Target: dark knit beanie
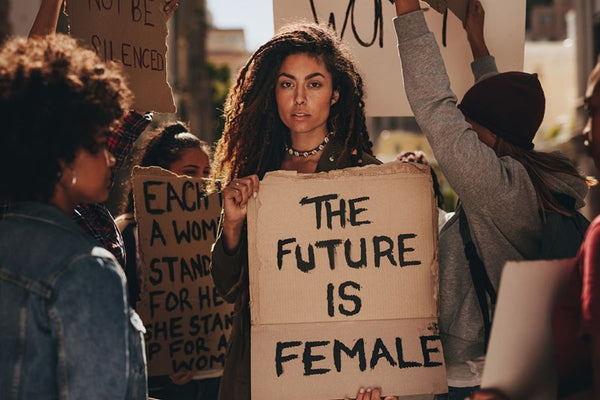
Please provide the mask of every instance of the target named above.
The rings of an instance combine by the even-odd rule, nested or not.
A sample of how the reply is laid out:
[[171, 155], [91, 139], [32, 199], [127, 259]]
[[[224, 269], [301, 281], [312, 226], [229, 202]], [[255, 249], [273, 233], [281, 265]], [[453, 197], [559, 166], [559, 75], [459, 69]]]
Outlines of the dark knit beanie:
[[533, 148], [532, 141], [544, 117], [545, 105], [545, 98], [543, 90], [536, 74], [531, 74], [520, 72], [504, 72], [485, 79], [475, 84], [472, 88], [468, 90], [458, 107], [465, 116], [490, 130], [494, 134], [515, 145], [528, 150]]

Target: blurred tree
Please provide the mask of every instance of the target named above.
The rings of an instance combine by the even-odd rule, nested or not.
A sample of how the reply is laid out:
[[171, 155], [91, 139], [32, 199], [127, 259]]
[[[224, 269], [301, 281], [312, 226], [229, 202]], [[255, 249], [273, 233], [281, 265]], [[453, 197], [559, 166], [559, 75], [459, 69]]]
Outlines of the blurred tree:
[[214, 128], [214, 140], [218, 141], [222, 134], [224, 127], [224, 120], [223, 113], [225, 100], [230, 87], [230, 71], [227, 65], [217, 66], [209, 62], [208, 65], [208, 72], [211, 85], [211, 108], [212, 112], [211, 117]]

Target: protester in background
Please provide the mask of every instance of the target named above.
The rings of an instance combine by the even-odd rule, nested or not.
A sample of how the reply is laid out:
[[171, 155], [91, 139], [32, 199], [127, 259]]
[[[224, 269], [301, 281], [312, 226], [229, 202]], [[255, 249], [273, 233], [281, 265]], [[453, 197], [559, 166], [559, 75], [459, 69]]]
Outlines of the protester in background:
[[104, 202], [109, 194], [111, 171], [115, 161], [107, 146], [110, 130], [130, 105], [131, 94], [118, 67], [103, 64], [94, 52], [79, 47], [75, 40], [63, 35], [51, 35], [37, 39], [14, 39], [7, 42], [0, 52], [0, 117], [3, 123], [0, 140], [0, 196], [11, 203], [0, 227], [0, 398], [23, 399], [146, 399], [146, 371], [143, 337], [144, 327], [136, 313], [129, 307], [122, 270], [111, 253], [101, 247], [70, 218], [76, 204]]
[[238, 74], [235, 85], [228, 95], [225, 106], [225, 128], [216, 150], [213, 175], [223, 179], [224, 188], [222, 192], [224, 204], [218, 239], [213, 247], [211, 273], [218, 292], [229, 302], [235, 302], [235, 314], [225, 367], [220, 388], [219, 399], [250, 400], [250, 325], [246, 223], [247, 201], [259, 191], [259, 181], [267, 172], [280, 169], [308, 173], [379, 163], [373, 156], [365, 122], [362, 80], [348, 52], [333, 31], [313, 24], [287, 26], [257, 50]]
[[[191, 133], [189, 127], [182, 122], [164, 124], [155, 130], [147, 137], [138, 154], [133, 157], [133, 165], [138, 165], [143, 167], [156, 166], [169, 170], [179, 175], [184, 175], [196, 178], [208, 178], [210, 174], [210, 146]], [[193, 375], [190, 371], [181, 371], [171, 376], [158, 376], [150, 377], [148, 383], [150, 396], [165, 400], [209, 400], [216, 399], [218, 394], [220, 378], [192, 379]], [[137, 226], [134, 216], [133, 192], [131, 187], [121, 206], [120, 215], [116, 218], [116, 222], [123, 235], [127, 257], [126, 272], [128, 283], [129, 296], [133, 308], [140, 297], [141, 265], [138, 245]]]
[[[498, 73], [494, 60], [489, 54], [483, 35], [484, 12], [479, 0], [470, 0], [465, 30], [475, 60], [472, 65], [477, 83], [467, 92], [459, 105], [451, 90], [444, 64], [433, 34], [428, 29], [418, 0], [395, 0], [398, 17], [395, 22], [406, 93], [418, 123], [427, 137], [442, 171], [459, 197], [458, 214], [443, 227], [439, 239], [440, 290], [439, 303], [439, 320], [450, 389], [449, 398], [463, 399], [479, 386], [491, 313], [485, 291], [494, 299], [503, 265], [509, 260], [534, 259], [538, 257], [545, 215], [549, 211], [569, 216], [584, 205], [583, 199], [587, 192], [587, 182], [566, 158], [559, 154], [534, 151], [532, 141], [544, 115], [545, 103], [544, 94], [536, 75], [519, 72]], [[465, 250], [466, 243], [476, 251], [467, 249], [473, 264], [479, 259], [480, 270], [487, 279], [479, 303]], [[464, 244], [460, 230], [461, 224], [466, 232]]]
[[[586, 236], [577, 256], [577, 263], [555, 308], [553, 318], [553, 329], [558, 375], [558, 395], [560, 399], [600, 398], [600, 224], [600, 215], [594, 219], [586, 232]], [[600, 84], [600, 60], [589, 76], [585, 97], [584, 107], [588, 114], [587, 122], [583, 131], [586, 146], [597, 167], [600, 167]]]
[[[102, 203], [92, 203], [88, 204], [78, 204], [73, 211], [73, 219], [100, 244], [115, 256], [120, 265], [125, 266], [125, 250], [122, 237], [108, 208]], [[124, 163], [134, 143], [150, 123], [153, 116], [152, 112], [148, 112], [142, 115], [133, 110], [124, 114], [120, 123], [111, 130], [107, 145], [109, 150], [117, 160], [112, 167], [113, 176]], [[42, 0], [35, 20], [29, 34], [30, 39], [55, 34], [60, 10], [63, 5], [63, 0]], [[178, 0], [165, 0], [164, 10], [168, 20], [178, 7]], [[8, 205], [5, 199], [0, 199], [0, 220]], [[65, 9], [68, 3], [64, 0]]]
[[[594, 398], [600, 398], [600, 270], [600, 216], [597, 216], [588, 229], [578, 259], [578, 265], [582, 282], [581, 296], [582, 320], [582, 335], [584, 340], [588, 339], [591, 343], [591, 364], [593, 373], [592, 377]], [[590, 153], [594, 160], [596, 167], [600, 169], [600, 58], [589, 77], [586, 93], [586, 102], [585, 107], [588, 113], [588, 122], [584, 131], [587, 138], [587, 144], [590, 149]]]
[[[600, 294], [600, 216], [597, 216], [589, 227], [577, 257], [575, 267], [556, 305], [552, 323], [558, 374], [558, 399], [596, 399], [600, 397], [600, 306], [598, 301]], [[588, 114], [587, 122], [583, 131], [586, 146], [597, 167], [600, 167], [600, 84], [600, 59], [589, 76], [584, 106]], [[471, 397], [472, 400], [503, 400], [508, 399], [500, 390], [487, 388], [476, 391]]]

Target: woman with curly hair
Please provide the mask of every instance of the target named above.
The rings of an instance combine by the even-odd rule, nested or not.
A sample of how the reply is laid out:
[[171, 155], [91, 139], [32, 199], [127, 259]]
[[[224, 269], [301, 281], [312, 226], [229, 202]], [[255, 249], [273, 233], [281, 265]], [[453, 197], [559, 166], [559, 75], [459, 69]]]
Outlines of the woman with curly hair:
[[87, 399], [145, 399], [147, 395], [142, 322], [128, 304], [125, 277], [114, 256], [95, 242], [71, 217], [76, 204], [104, 202], [108, 196], [115, 157], [106, 149], [109, 132], [129, 107], [132, 96], [117, 66], [103, 64], [94, 52], [79, 47], [75, 40], [63, 35], [52, 35], [35, 39], [15, 39], [8, 41], [0, 51], [0, 119], [4, 122], [0, 137], [0, 197], [10, 202], [0, 228], [0, 398], [23, 399], [54, 399], [58, 398]]
[[241, 70], [225, 104], [225, 129], [216, 149], [213, 173], [224, 181], [223, 197], [224, 207], [219, 236], [213, 248], [212, 274], [216, 287], [225, 300], [237, 304], [225, 368], [221, 382], [219, 399], [250, 399], [250, 324], [248, 303], [247, 244], [245, 236], [246, 207], [248, 199], [259, 190], [259, 181], [267, 172], [280, 169], [309, 173], [380, 163], [373, 155], [365, 123], [362, 79], [347, 50], [332, 30], [314, 24], [288, 25], [256, 51]]

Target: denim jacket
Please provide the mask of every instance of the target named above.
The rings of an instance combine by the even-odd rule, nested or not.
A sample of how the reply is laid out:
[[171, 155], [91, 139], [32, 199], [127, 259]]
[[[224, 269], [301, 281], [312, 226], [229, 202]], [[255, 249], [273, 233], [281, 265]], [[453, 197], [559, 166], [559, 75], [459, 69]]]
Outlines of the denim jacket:
[[109, 251], [95, 246], [94, 240], [72, 221], [70, 217], [53, 206], [35, 202], [12, 203], [0, 225], [0, 399], [147, 399], [146, 366], [143, 337], [144, 326], [138, 316], [128, 305], [125, 276], [121, 268]]

